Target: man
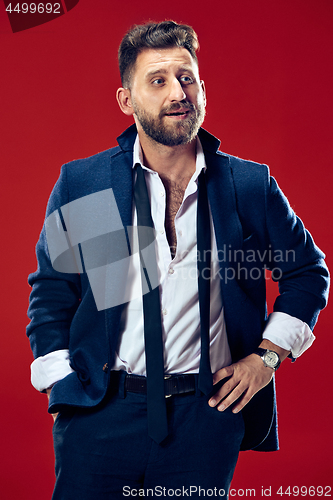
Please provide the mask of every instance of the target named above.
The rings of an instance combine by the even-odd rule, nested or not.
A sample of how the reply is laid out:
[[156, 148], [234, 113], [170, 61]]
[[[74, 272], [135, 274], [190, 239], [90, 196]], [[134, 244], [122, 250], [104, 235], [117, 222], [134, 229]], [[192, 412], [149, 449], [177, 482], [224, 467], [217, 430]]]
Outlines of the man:
[[[137, 26], [126, 34], [119, 48], [119, 65], [123, 86], [116, 92], [120, 109], [136, 122], [117, 139], [120, 146], [65, 166], [49, 200], [46, 222], [37, 246], [38, 270], [28, 278], [33, 287], [29, 312], [31, 322], [27, 331], [36, 360], [32, 364], [32, 383], [39, 390], [49, 393], [49, 413], [60, 412], [53, 425], [57, 478], [53, 499], [110, 499], [128, 496], [156, 496], [167, 495], [200, 497], [205, 494], [226, 499], [240, 449], [271, 450], [278, 449], [273, 374], [287, 355], [295, 359], [310, 346], [314, 338], [311, 330], [327, 300], [328, 273], [323, 256], [264, 166], [220, 153], [218, 140], [200, 128], [204, 120], [206, 99], [204, 83], [200, 79], [196, 52], [198, 45], [196, 34], [190, 27], [168, 21]], [[268, 322], [266, 316], [265, 279], [268, 268], [279, 282], [280, 292]]]

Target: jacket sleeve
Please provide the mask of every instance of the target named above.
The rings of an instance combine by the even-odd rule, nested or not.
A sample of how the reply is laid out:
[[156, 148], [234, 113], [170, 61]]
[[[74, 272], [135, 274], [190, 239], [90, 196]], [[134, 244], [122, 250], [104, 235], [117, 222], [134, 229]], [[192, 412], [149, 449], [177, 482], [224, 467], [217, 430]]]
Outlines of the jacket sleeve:
[[329, 286], [329, 273], [324, 260], [325, 255], [315, 244], [310, 234], [305, 228], [301, 220], [295, 215], [286, 198], [279, 188], [274, 178], [269, 177], [266, 199], [266, 221], [269, 238], [269, 247], [267, 265], [272, 271], [272, 277], [274, 281], [278, 281], [280, 293], [276, 299], [273, 311], [286, 313], [307, 323], [312, 330], [315, 325], [320, 310], [326, 306]]
[[[53, 351], [68, 349], [69, 345], [69, 330], [76, 311], [80, 303], [81, 291], [80, 275], [76, 273], [63, 273], [55, 270], [52, 265], [46, 235], [45, 222], [36, 247], [36, 253], [38, 266], [37, 271], [29, 275], [28, 282], [32, 288], [28, 313], [31, 322], [27, 327], [27, 331], [34, 357], [37, 358]], [[62, 167], [60, 176], [52, 192], [48, 203], [45, 221], [53, 213], [58, 211], [61, 207], [69, 202], [69, 197], [66, 178], [66, 165]]]

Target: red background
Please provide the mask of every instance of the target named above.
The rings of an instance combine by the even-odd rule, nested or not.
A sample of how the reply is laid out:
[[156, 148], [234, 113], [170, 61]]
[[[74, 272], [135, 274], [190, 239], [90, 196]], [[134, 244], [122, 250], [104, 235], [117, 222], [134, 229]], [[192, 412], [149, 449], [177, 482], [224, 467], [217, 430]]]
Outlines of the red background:
[[[81, 0], [75, 8], [58, 19], [38, 27], [13, 34], [4, 8], [0, 3], [1, 105], [1, 248], [1, 348], [1, 437], [0, 492], [2, 499], [50, 499], [54, 481], [51, 433], [52, 419], [46, 412], [46, 396], [38, 394], [30, 385], [29, 367], [32, 357], [25, 331], [29, 289], [25, 279], [36, 267], [34, 248], [42, 223], [47, 199], [63, 162], [90, 155], [115, 145], [115, 139], [130, 122], [119, 110], [115, 100], [115, 92], [120, 83], [116, 61], [118, 43], [126, 30], [134, 23], [169, 18], [192, 25], [198, 33], [201, 46], [199, 56], [201, 76], [205, 81], [208, 95], [208, 109], [205, 127], [221, 139], [223, 150], [245, 158], [267, 163], [299, 216], [303, 219], [320, 247], [326, 252], [330, 264], [332, 184], [332, 36], [333, 4], [331, 0], [213, 0], [185, 2], [174, 0], [159, 2], [148, 0], [120, 2], [105, 0]], [[256, 488], [257, 496], [261, 496], [261, 487], [272, 487], [272, 498], [282, 498], [275, 494], [279, 487], [332, 485], [331, 430], [332, 401], [331, 388], [332, 311], [328, 308], [322, 314], [315, 330], [317, 339], [313, 347], [293, 365], [286, 361], [277, 375], [281, 451], [273, 454], [246, 452], [241, 455], [232, 486], [236, 489]]]

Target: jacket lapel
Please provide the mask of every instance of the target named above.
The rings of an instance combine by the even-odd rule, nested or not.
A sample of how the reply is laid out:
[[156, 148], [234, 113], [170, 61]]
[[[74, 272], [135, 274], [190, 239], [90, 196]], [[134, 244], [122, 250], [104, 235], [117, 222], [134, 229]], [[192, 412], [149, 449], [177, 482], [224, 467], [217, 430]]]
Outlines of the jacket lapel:
[[133, 148], [136, 135], [136, 128], [135, 125], [129, 128], [117, 138], [120, 148], [110, 157], [110, 166], [111, 184], [124, 227], [131, 226], [132, 224], [132, 211], [133, 189]]
[[207, 168], [206, 174], [208, 195], [216, 237], [218, 250], [222, 251], [225, 250], [227, 260], [229, 249], [241, 249], [243, 238], [242, 228], [238, 214], [237, 209], [235, 188], [231, 171], [229, 157], [218, 151], [219, 141], [213, 136], [201, 128], [199, 135], [204, 151]]
[[[136, 128], [132, 126], [128, 129], [118, 138], [119, 148], [115, 148], [114, 152], [110, 159], [110, 182], [124, 228], [132, 225], [132, 211], [133, 189], [133, 147], [136, 135]], [[118, 335], [121, 316], [124, 304], [122, 304], [105, 310], [105, 316], [107, 335], [109, 346], [109, 352], [114, 353], [118, 343]], [[112, 366], [114, 360], [110, 360], [109, 366]]]

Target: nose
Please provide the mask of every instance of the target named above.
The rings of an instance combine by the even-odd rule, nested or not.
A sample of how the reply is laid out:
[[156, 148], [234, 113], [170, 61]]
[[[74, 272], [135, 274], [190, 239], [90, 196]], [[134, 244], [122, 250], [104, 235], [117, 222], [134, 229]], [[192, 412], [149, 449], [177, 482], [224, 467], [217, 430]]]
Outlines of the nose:
[[169, 96], [170, 101], [181, 101], [185, 99], [186, 95], [182, 86], [180, 82], [177, 78], [174, 78], [171, 83], [170, 91]]

